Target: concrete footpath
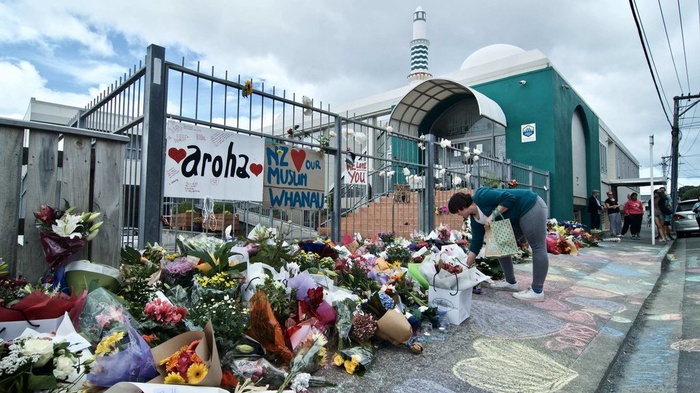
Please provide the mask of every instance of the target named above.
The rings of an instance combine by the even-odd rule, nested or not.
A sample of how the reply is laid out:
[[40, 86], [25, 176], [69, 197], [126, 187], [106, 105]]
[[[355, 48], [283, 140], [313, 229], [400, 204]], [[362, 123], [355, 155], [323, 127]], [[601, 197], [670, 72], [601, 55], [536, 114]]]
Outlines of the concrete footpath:
[[[518, 301], [508, 292], [485, 289], [481, 295], [473, 295], [470, 318], [458, 326], [452, 326], [446, 336], [435, 334], [424, 339], [424, 354], [415, 355], [400, 347], [387, 346], [380, 348], [374, 362], [363, 376], [349, 375], [332, 365], [317, 373], [338, 384], [335, 388], [311, 389], [315, 392], [431, 392], [435, 393], [488, 392], [510, 393], [521, 392], [595, 392], [604, 380], [621, 347], [661, 274], [661, 267], [672, 243], [651, 245], [648, 232], [641, 240], [624, 239], [620, 242], [601, 242], [599, 247], [582, 248], [578, 256], [550, 254], [550, 268], [545, 287], [545, 302]], [[531, 263], [516, 265], [516, 276], [522, 290], [531, 283]]]

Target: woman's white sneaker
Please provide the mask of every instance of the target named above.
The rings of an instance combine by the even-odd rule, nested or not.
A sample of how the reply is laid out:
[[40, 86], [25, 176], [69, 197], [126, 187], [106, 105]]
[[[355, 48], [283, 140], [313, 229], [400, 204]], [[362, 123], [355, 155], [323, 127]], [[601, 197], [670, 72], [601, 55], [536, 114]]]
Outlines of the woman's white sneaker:
[[509, 283], [505, 280], [501, 280], [489, 285], [490, 288], [497, 290], [502, 290], [507, 291], [518, 292], [519, 290], [519, 285], [516, 283], [512, 283], [514, 284]]
[[536, 293], [530, 288], [527, 289], [527, 290], [515, 293], [513, 293], [513, 297], [522, 300], [535, 301], [539, 302], [544, 301], [544, 290], [540, 293]]

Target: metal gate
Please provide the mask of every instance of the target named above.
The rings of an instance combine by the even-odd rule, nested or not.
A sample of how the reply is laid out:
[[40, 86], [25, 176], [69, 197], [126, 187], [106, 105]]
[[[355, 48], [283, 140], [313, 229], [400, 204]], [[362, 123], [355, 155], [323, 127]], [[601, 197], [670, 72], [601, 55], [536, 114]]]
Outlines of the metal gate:
[[[131, 70], [90, 103], [73, 122], [72, 126], [129, 136], [130, 140], [125, 153], [123, 202], [125, 230], [138, 236], [138, 247], [142, 248], [148, 243], [172, 246], [177, 235], [189, 236], [202, 232], [223, 238], [244, 234], [257, 224], [276, 229], [288, 239], [304, 239], [322, 235], [339, 242], [342, 235], [358, 232], [365, 236], [373, 236], [382, 231], [393, 231], [407, 236], [415, 231], [430, 232], [438, 220], [460, 225], [462, 220], [440, 215], [436, 208], [447, 203], [448, 196], [457, 189], [504, 185], [509, 179], [516, 179], [521, 187], [532, 189], [548, 200], [549, 173], [492, 158], [468, 156], [462, 150], [442, 145], [429, 136], [418, 138], [395, 132], [388, 125], [388, 118], [343, 116], [332, 112], [327, 104], [268, 87], [264, 83], [210, 70], [193, 69], [165, 60], [165, 48], [150, 45], [144, 63]], [[166, 124], [168, 120], [263, 137], [269, 142], [323, 151], [325, 159], [325, 202], [321, 210], [269, 209], [258, 203], [242, 200], [210, 201], [164, 197], [163, 190]], [[344, 185], [345, 164], [359, 159], [367, 161], [367, 185]], [[441, 167], [435, 167], [437, 149], [438, 154], [466, 158]]]

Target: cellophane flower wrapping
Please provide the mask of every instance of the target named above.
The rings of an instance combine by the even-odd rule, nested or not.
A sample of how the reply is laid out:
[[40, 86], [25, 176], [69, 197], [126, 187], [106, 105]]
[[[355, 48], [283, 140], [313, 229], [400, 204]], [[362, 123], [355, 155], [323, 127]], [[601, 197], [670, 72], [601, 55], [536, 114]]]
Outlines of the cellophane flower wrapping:
[[[281, 386], [288, 373], [282, 369], [277, 367], [264, 358], [254, 359], [240, 358], [234, 360], [230, 365], [234, 374], [242, 381], [248, 379], [254, 382], [257, 386], [264, 385], [269, 385], [270, 388], [277, 388]], [[309, 381], [309, 386], [314, 387], [330, 386], [329, 382], [322, 377], [312, 376]]]
[[106, 356], [97, 356], [95, 363], [87, 377], [88, 381], [93, 385], [105, 387], [111, 386], [119, 382], [147, 382], [159, 375], [155, 363], [150, 347], [136, 330], [132, 326], [129, 320], [126, 320], [123, 325], [126, 331], [126, 335], [124, 339], [127, 341], [124, 349], [116, 353]]
[[351, 374], [360, 374], [364, 372], [368, 369], [370, 364], [376, 356], [376, 350], [374, 346], [370, 344], [365, 344], [367, 345], [356, 346], [340, 350], [339, 353], [343, 361], [341, 364], [338, 360], [334, 361], [337, 365], [345, 367], [345, 371]]
[[20, 300], [10, 308], [0, 307], [0, 322], [6, 322], [26, 320], [33, 320], [52, 319], [61, 317], [67, 311], [75, 328], [79, 330], [78, 320], [86, 302], [87, 292], [83, 292], [78, 296], [57, 292], [51, 295], [39, 290], [36, 290], [31, 293]]
[[282, 327], [276, 318], [265, 293], [258, 289], [250, 301], [250, 329], [245, 333], [257, 341], [270, 353], [276, 354], [286, 363], [290, 362], [293, 356], [292, 352], [286, 345]]
[[79, 331], [94, 345], [96, 344], [110, 332], [115, 329], [123, 329], [128, 318], [136, 330], [141, 328], [140, 324], [132, 318], [131, 314], [126, 309], [117, 296], [103, 288], [97, 288], [89, 293], [81, 314], [79, 318]]
[[40, 242], [43, 252], [44, 252], [47, 265], [52, 269], [57, 269], [69, 257], [79, 251], [85, 244], [85, 239], [76, 237], [77, 238], [62, 237], [57, 234], [49, 232], [40, 232]]

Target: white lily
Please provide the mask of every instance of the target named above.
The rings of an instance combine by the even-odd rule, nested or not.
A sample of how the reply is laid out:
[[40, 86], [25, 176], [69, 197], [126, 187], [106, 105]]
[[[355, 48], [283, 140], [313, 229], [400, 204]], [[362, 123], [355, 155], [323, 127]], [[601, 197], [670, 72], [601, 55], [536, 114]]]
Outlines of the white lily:
[[75, 231], [81, 222], [81, 215], [74, 215], [66, 214], [60, 219], [56, 220], [56, 224], [52, 225], [53, 232], [62, 237], [74, 238], [76, 237], [80, 238], [82, 237], [81, 233]]
[[409, 168], [405, 167], [404, 167], [402, 172], [404, 176], [409, 176], [411, 173]]
[[442, 139], [440, 142], [440, 145], [442, 148], [451, 147], [452, 143], [451, 140], [446, 139]]

